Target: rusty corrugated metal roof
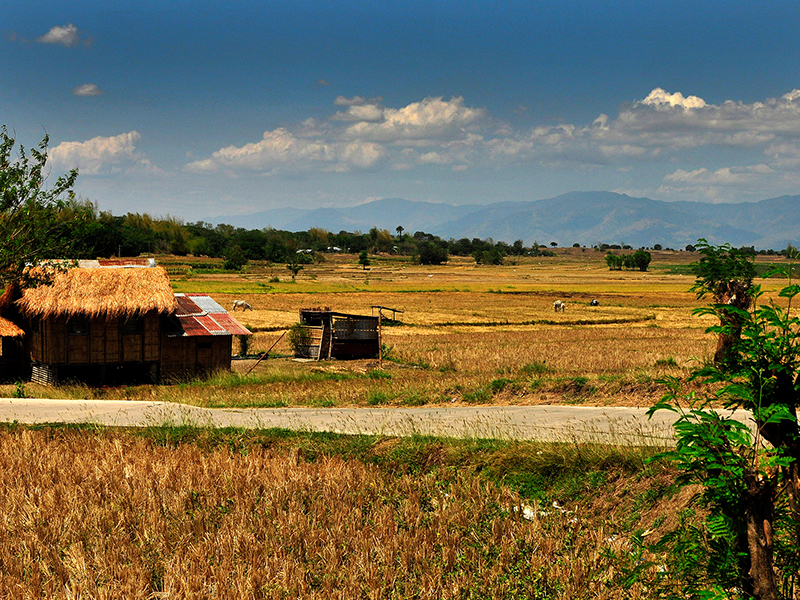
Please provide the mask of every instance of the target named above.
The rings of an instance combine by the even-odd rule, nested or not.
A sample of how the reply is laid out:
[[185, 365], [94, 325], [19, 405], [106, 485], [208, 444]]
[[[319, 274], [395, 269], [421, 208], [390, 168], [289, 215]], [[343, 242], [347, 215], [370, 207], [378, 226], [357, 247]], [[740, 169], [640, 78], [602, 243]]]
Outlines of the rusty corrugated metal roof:
[[213, 316], [216, 321], [230, 333], [233, 335], [248, 335], [252, 333], [244, 327], [229, 314], [225, 313], [226, 314], [214, 314]]
[[174, 331], [166, 334], [171, 337], [175, 336], [186, 337], [190, 336], [229, 335], [250, 335], [251, 333], [234, 319], [225, 309], [206, 294], [186, 294], [176, 293], [175, 297], [179, 307], [173, 318], [173, 323], [177, 325]]
[[115, 259], [108, 259], [86, 260], [82, 259], [77, 261], [77, 266], [84, 268], [152, 268], [156, 266], [156, 262], [154, 258], [117, 258]]
[[175, 314], [180, 317], [184, 316], [199, 315], [205, 314], [206, 311], [202, 309], [190, 298], [176, 294], [175, 293], [178, 309]]

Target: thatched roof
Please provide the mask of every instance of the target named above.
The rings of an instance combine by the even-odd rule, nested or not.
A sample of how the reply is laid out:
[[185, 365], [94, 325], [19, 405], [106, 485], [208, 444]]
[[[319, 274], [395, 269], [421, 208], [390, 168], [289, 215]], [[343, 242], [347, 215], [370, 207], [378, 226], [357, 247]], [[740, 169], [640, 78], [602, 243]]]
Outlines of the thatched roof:
[[23, 336], [24, 332], [21, 328], [11, 321], [3, 317], [0, 317], [0, 337], [16, 337]]
[[7, 286], [5, 291], [0, 297], [0, 337], [18, 337], [24, 335], [24, 331], [16, 324], [11, 320], [2, 315], [11, 314], [9, 315], [17, 314], [13, 303], [21, 296], [21, 292], [16, 282], [12, 282]]
[[153, 310], [169, 314], [176, 310], [176, 302], [165, 270], [161, 267], [141, 268], [80, 268], [76, 267], [56, 273], [51, 284], [24, 290], [23, 296], [18, 302], [21, 312], [29, 317], [33, 316], [48, 317], [56, 315], [98, 317], [130, 317]]

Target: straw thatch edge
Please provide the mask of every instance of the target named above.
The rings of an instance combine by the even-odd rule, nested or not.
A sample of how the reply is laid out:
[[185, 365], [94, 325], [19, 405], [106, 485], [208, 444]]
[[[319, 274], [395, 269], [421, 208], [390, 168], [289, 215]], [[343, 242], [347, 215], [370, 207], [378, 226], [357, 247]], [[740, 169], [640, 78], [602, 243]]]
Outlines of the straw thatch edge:
[[27, 317], [49, 318], [57, 315], [114, 318], [118, 317], [131, 318], [152, 311], [169, 315], [176, 310], [177, 304], [165, 269], [161, 267], [116, 269], [79, 268], [75, 267], [56, 273], [51, 284], [25, 289], [17, 304], [21, 312]]

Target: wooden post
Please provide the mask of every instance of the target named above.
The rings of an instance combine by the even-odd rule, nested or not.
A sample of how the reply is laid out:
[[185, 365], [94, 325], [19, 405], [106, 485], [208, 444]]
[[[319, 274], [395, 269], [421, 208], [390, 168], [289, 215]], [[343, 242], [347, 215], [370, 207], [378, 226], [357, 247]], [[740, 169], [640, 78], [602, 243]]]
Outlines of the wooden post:
[[378, 321], [378, 332], [379, 354], [379, 366], [381, 369], [383, 365], [382, 360], [382, 323], [381, 314], [379, 310]]

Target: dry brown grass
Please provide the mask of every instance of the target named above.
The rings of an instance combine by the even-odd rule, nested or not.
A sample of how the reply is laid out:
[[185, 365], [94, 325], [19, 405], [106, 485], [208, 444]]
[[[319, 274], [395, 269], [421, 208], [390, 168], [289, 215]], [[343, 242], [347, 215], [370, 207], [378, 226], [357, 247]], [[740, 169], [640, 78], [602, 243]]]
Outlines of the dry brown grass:
[[[590, 405], [650, 406], [664, 391], [654, 381], [666, 375], [685, 377], [691, 367], [708, 360], [714, 348], [714, 339], [703, 331], [714, 321], [690, 315], [702, 303], [687, 291], [694, 278], [679, 272], [696, 256], [689, 253], [654, 253], [650, 272], [610, 272], [601, 253], [570, 248], [553, 258], [526, 258], [505, 266], [476, 266], [471, 259], [456, 258], [445, 266], [418, 266], [397, 258], [379, 258], [368, 272], [361, 269], [354, 256], [335, 256], [320, 265], [307, 265], [293, 284], [283, 265], [256, 265], [244, 274], [199, 275], [187, 280], [177, 275], [172, 282], [177, 291], [208, 291], [225, 307], [234, 299], [246, 299], [256, 310], [234, 313], [241, 322], [255, 330], [248, 352], [266, 352], [298, 317], [299, 308], [326, 306], [341, 312], [371, 314], [373, 304], [402, 310], [400, 326], [383, 327], [383, 341], [391, 350], [382, 368], [390, 377], [369, 377], [378, 361], [351, 361], [297, 364], [284, 357], [262, 361], [248, 382], [238, 379], [194, 385], [93, 390], [77, 387], [50, 390], [29, 385], [28, 393], [45, 396], [83, 396], [163, 399], [207, 406], [347, 406], [473, 403], [478, 404], [580, 403]], [[273, 355], [288, 357], [292, 352], [285, 337], [273, 348]], [[234, 361], [235, 372], [247, 373], [254, 361]], [[552, 307], [555, 299], [566, 300], [567, 311], [555, 314]], [[778, 284], [769, 280], [760, 282], [773, 294]], [[592, 298], [599, 300], [600, 307], [589, 307]], [[281, 283], [269, 282], [277, 275]]]
[[[293, 453], [288, 456], [250, 446], [245, 454], [222, 449], [202, 451], [191, 445], [163, 448], [143, 439], [110, 432], [20, 430], [0, 432], [0, 598], [382, 598], [495, 598], [600, 599], [621, 597], [618, 588], [605, 586], [615, 570], [603, 550], [627, 547], [607, 513], [601, 526], [576, 506], [561, 508], [527, 506], [518, 495], [470, 476], [390, 475], [374, 467], [333, 457], [307, 463]], [[616, 515], [638, 498], [613, 487]], [[626, 598], [645, 598], [634, 590]]]

